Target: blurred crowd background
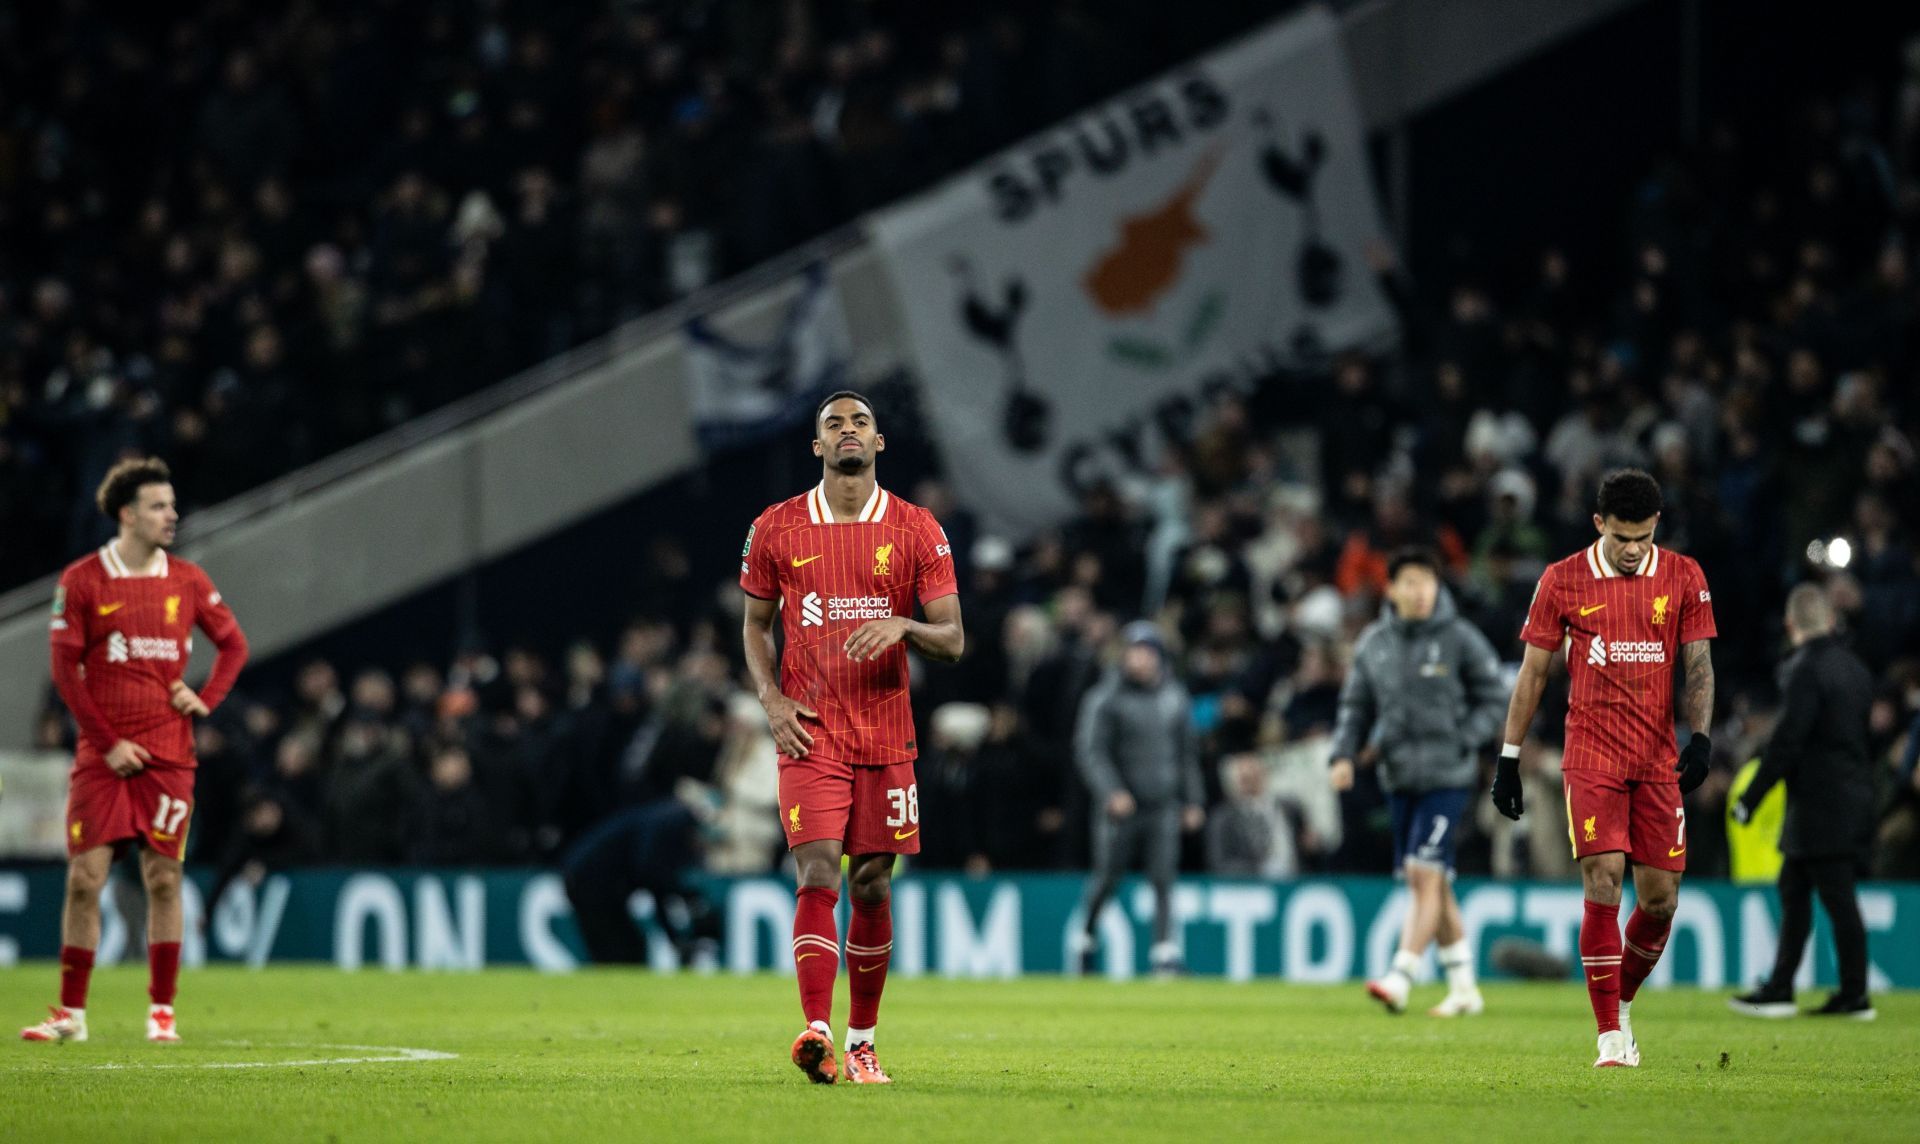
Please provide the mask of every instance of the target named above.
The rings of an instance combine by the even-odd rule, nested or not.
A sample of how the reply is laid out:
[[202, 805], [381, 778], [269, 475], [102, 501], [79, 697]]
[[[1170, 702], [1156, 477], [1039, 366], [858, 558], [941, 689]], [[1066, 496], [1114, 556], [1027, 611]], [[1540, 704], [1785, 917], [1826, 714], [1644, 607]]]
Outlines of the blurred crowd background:
[[[876, 395], [893, 447], [880, 478], [943, 520], [960, 560], [969, 652], [956, 668], [915, 667], [926, 868], [1083, 869], [1089, 809], [1070, 750], [1079, 699], [1113, 663], [1119, 626], [1142, 616], [1161, 623], [1204, 739], [1209, 821], [1188, 840], [1186, 868], [1265, 876], [1388, 869], [1385, 803], [1369, 771], [1339, 796], [1326, 783], [1327, 748], [1353, 636], [1379, 612], [1387, 555], [1407, 543], [1439, 550], [1454, 601], [1509, 659], [1539, 571], [1592, 539], [1591, 500], [1604, 470], [1636, 464], [1660, 478], [1668, 503], [1657, 540], [1702, 561], [1719, 616], [1715, 778], [1689, 798], [1692, 873], [1725, 873], [1725, 789], [1770, 731], [1786, 589], [1810, 577], [1825, 584], [1876, 679], [1872, 747], [1883, 768], [1876, 875], [1920, 878], [1920, 477], [1913, 262], [1920, 219], [1920, 49], [1908, 44], [1887, 79], [1807, 92], [1764, 137], [1731, 120], [1649, 167], [1603, 216], [1576, 220], [1580, 244], [1414, 269], [1383, 244], [1371, 262], [1402, 313], [1403, 346], [1267, 377], [1251, 396], [1223, 399], [1146, 471], [1088, 493], [1076, 520], [1032, 539], [995, 536], [952, 500], [908, 383]], [[209, 503], [474, 388], [844, 221], [1249, 23], [1272, 5], [1080, 4], [687, 3], [598, 6], [392, 2], [353, 8], [212, 6], [223, 18], [176, 24], [157, 14], [108, 23], [86, 2], [8, 10], [0, 82], [0, 516], [9, 528], [0, 581], [44, 573], [98, 534], [83, 504], [98, 473], [127, 448], [167, 455], [187, 506]], [[781, 859], [772, 746], [740, 667], [739, 598], [728, 557], [667, 532], [631, 540], [644, 566], [624, 622], [423, 656], [399, 649], [257, 673], [202, 730], [195, 858], [240, 872], [289, 863], [563, 863], [614, 810], [671, 805], [691, 816], [689, 860], [723, 874], [768, 871]], [[1523, 761], [1533, 813], [1517, 827], [1481, 808], [1460, 855], [1467, 874], [1571, 876], [1557, 805], [1564, 684], [1550, 694]], [[802, 484], [739, 489], [700, 511], [745, 523]], [[71, 743], [72, 729], [52, 699], [38, 734], [48, 748]]]
[[1272, 15], [1276, 4], [1229, 0], [1179, 10], [1144, 0], [871, 3], [866, 0], [693, 0], [581, 4], [451, 0], [195, 4], [192, 11], [63, 0], [0, 8], [0, 521], [0, 589], [45, 573], [102, 537], [91, 490], [123, 450], [160, 452], [172, 462], [184, 510], [212, 504], [495, 381], [843, 223]]

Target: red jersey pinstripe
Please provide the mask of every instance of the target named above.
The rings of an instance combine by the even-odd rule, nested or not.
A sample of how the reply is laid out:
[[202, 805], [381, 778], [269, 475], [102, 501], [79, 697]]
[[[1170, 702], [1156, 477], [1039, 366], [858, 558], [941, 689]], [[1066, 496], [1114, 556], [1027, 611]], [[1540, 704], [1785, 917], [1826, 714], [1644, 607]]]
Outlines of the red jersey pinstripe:
[[834, 523], [822, 486], [766, 509], [754, 522], [743, 553], [740, 584], [749, 595], [779, 601], [785, 645], [781, 660], [781, 691], [819, 713], [819, 719], [805, 721], [813, 740], [809, 758], [878, 767], [917, 758], [917, 742], [909, 697], [907, 649], [904, 640], [871, 661], [854, 663], [842, 651], [846, 639], [866, 621], [893, 615], [912, 616], [913, 607], [958, 591], [947, 537], [932, 514], [877, 487], [856, 522]]
[[1683, 645], [1717, 635], [1709, 588], [1696, 560], [1653, 546], [1634, 575], [1625, 575], [1608, 565], [1598, 540], [1587, 548], [1548, 567], [1539, 582], [1521, 637], [1525, 642], [1549, 651], [1565, 647], [1571, 689], [1563, 770], [1591, 770], [1641, 781], [1673, 781], [1672, 766], [1677, 757], [1673, 705], [1673, 674]]
[[236, 619], [201, 567], [161, 551], [156, 575], [132, 575], [107, 546], [68, 565], [60, 578], [50, 642], [82, 649], [83, 684], [119, 736], [134, 740], [153, 754], [152, 765], [195, 766], [193, 719], [172, 709], [169, 688], [186, 670], [195, 626], [219, 642], [238, 626]]

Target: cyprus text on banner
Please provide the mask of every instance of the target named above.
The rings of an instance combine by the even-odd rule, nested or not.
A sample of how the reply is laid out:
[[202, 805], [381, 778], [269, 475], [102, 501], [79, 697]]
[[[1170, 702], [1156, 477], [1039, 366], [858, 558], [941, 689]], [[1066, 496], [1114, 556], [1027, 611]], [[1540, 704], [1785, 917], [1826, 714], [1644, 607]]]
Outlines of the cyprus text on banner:
[[876, 216], [872, 225], [902, 303], [929, 411], [958, 493], [997, 528], [1023, 532], [1069, 515], [1076, 490], [1102, 475], [1153, 462], [1161, 439], [1221, 388], [1245, 389], [1271, 370], [1334, 350], [1390, 340], [1396, 333], [1392, 309], [1365, 265], [1365, 247], [1382, 233], [1337, 20], [1317, 9], [1258, 33], [1028, 140], [916, 199]]

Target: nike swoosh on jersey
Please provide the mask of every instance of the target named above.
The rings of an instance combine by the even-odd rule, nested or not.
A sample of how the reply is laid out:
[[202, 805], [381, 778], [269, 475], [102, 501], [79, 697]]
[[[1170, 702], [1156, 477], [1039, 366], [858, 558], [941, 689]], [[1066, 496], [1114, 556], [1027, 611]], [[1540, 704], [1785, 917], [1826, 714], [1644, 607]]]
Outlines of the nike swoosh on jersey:
[[125, 606], [123, 601], [118, 603], [98, 605], [97, 610], [98, 614], [102, 616], [109, 615]]
[[1668, 857], [1678, 857], [1686, 852], [1685, 846], [1677, 849], [1670, 849], [1668, 853]]
[[912, 836], [918, 832], [918, 827], [904, 832], [896, 830], [894, 836], [895, 840], [903, 840]]
[[821, 558], [821, 555], [816, 555], [803, 558], [795, 557], [791, 558], [791, 565], [796, 568], [803, 566]]
[[1605, 603], [1590, 607], [1583, 607], [1579, 609], [1579, 615], [1583, 617], [1602, 609], [1607, 606]]

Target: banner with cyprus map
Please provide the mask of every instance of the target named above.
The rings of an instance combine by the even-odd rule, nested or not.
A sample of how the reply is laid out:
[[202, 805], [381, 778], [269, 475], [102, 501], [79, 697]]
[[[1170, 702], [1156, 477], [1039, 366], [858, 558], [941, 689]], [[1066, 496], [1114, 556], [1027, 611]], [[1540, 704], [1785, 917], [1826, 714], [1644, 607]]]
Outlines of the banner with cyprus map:
[[995, 528], [1020, 533], [1070, 516], [1079, 488], [1153, 465], [1165, 438], [1189, 432], [1208, 399], [1222, 391], [1247, 391], [1264, 375], [1341, 349], [1390, 341], [1397, 333], [1392, 309], [1365, 262], [1366, 245], [1383, 234], [1366, 163], [1365, 139], [1335, 18], [1316, 8], [1255, 34], [1046, 131], [872, 220], [902, 305], [933, 430], [939, 436], [955, 491]]

